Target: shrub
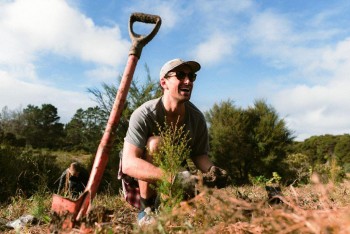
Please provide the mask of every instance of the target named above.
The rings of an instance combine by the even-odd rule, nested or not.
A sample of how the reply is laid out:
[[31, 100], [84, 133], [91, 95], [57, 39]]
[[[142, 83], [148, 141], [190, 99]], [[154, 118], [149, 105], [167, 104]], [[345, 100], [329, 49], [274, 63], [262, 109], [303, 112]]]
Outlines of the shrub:
[[56, 157], [49, 153], [38, 150], [10, 147], [2, 147], [0, 150], [0, 170], [2, 174], [0, 181], [1, 190], [0, 191], [0, 202], [9, 201], [9, 197], [16, 195], [16, 193], [21, 192], [24, 196], [29, 197], [39, 191], [53, 191], [57, 188], [55, 182], [62, 170], [55, 165]]

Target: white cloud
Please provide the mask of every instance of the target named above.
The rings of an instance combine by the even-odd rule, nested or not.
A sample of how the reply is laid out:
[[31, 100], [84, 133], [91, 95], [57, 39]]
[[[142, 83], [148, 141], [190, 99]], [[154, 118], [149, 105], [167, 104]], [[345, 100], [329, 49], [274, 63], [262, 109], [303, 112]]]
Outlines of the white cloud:
[[[121, 38], [120, 29], [116, 26], [112, 28], [97, 27], [90, 18], [88, 18], [69, 6], [65, 1], [57, 0], [18, 0], [6, 5], [1, 11], [0, 32], [6, 35], [6, 44], [1, 44], [1, 51], [5, 46], [7, 53], [0, 56], [9, 56], [19, 58], [18, 49], [24, 54], [24, 58], [28, 57], [27, 62], [34, 59], [35, 52], [47, 51], [64, 56], [75, 57], [91, 62], [111, 65], [115, 65], [121, 63], [125, 60], [129, 46], [129, 42]], [[5, 59], [0, 59], [3, 63]]]
[[179, 24], [179, 22], [185, 18], [185, 16], [191, 14], [192, 10], [189, 6], [186, 10], [179, 1], [169, 1], [157, 0], [153, 0], [151, 5], [149, 1], [135, 1], [136, 5], [131, 5], [125, 10], [129, 15], [131, 12], [135, 12], [135, 9], [142, 9], [142, 12], [147, 12], [147, 14], [152, 14], [160, 16], [162, 20], [161, 28], [160, 33], [167, 32]]
[[247, 37], [251, 45], [251, 51], [253, 55], [257, 55], [265, 59], [265, 62], [271, 66], [277, 68], [282, 68], [286, 66], [294, 66], [300, 62], [299, 58], [296, 58], [296, 49], [303, 53], [308, 51], [300, 51], [299, 44], [299, 37], [292, 30], [292, 24], [287, 18], [272, 12], [265, 12], [261, 13], [257, 13], [252, 19], [249, 26], [247, 28]]
[[343, 134], [350, 131], [350, 121], [348, 117], [350, 113], [350, 97], [347, 93], [346, 87], [318, 86], [311, 87], [303, 86], [296, 86], [298, 87], [282, 90], [275, 95], [272, 100], [277, 109], [285, 115], [287, 120], [298, 135], [298, 139], [302, 139], [314, 135], [319, 135], [327, 133], [332, 134]]
[[291, 19], [276, 13], [268, 12], [263, 12], [255, 16], [252, 20], [247, 32], [251, 45], [251, 50], [254, 55], [261, 56], [265, 61], [269, 65], [276, 68], [293, 68], [301, 75], [309, 80], [317, 80], [326, 72], [338, 70], [334, 67], [342, 63], [340, 60], [349, 59], [350, 55], [349, 39], [345, 40], [337, 45], [338, 48], [333, 48], [328, 40], [333, 36], [340, 32], [336, 27], [327, 32], [320, 26], [316, 31], [312, 28], [301, 32], [296, 30]]
[[[312, 85], [298, 85], [282, 89], [276, 93], [271, 95], [271, 99], [278, 110], [282, 112], [290, 123], [297, 133], [304, 133], [298, 137], [301, 139], [314, 135], [327, 133], [332, 134], [342, 134], [350, 132], [350, 120], [348, 116], [350, 115], [350, 95], [349, 93], [350, 81], [348, 77], [350, 73], [350, 59], [349, 55], [350, 41], [347, 39], [340, 42], [332, 49], [327, 47], [323, 49], [320, 57], [315, 58], [317, 65], [313, 64], [312, 67], [313, 73], [320, 73], [323, 81], [318, 84]], [[306, 67], [313, 62], [304, 65]]]
[[217, 18], [215, 19], [221, 18], [217, 16], [222, 16], [222, 14], [227, 14], [238, 13], [246, 11], [251, 9], [255, 4], [253, 1], [249, 0], [242, 1], [240, 0], [231, 0], [211, 1], [206, 1], [198, 0], [196, 6], [198, 7], [206, 13], [211, 15], [211, 18]]
[[13, 110], [19, 107], [25, 107], [29, 104], [39, 106], [43, 104], [51, 104], [55, 106], [58, 110], [58, 114], [61, 118], [61, 122], [68, 122], [78, 108], [85, 108], [96, 105], [90, 100], [87, 93], [81, 93], [66, 91], [55, 88], [48, 86], [38, 84], [34, 84], [18, 80], [11, 77], [4, 72], [0, 72], [1, 81], [0, 92], [1, 108], [6, 106], [10, 109]]
[[162, 30], [169, 30], [179, 23], [179, 19], [180, 21], [181, 17], [179, 17], [178, 11], [174, 11], [174, 7], [171, 5], [165, 3], [161, 3], [156, 5], [156, 13], [157, 11], [158, 15], [161, 15], [162, 21]]
[[[97, 67], [94, 71], [86, 71], [90, 75], [100, 79], [109, 78], [117, 73], [116, 69], [125, 63], [130, 45], [128, 39], [123, 39], [118, 25], [111, 27], [100, 27], [95, 25], [93, 21], [68, 4], [63, 0], [16, 0], [1, 2], [0, 11], [0, 108], [4, 106], [12, 107], [25, 106], [29, 104], [39, 105], [43, 103], [50, 103], [57, 107], [63, 119], [68, 120], [75, 112], [77, 108], [83, 108], [93, 104], [86, 93], [70, 92], [53, 87], [54, 83], [49, 83], [40, 77], [38, 70], [42, 64], [37, 64], [42, 55], [56, 57], [58, 56], [84, 62], [90, 62]], [[59, 74], [51, 74], [53, 78]]]
[[[1, 66], [0, 64], [0, 73], [5, 74], [9, 77], [11, 77], [15, 79], [24, 79], [30, 82], [34, 82], [32, 83], [39, 82], [39, 80], [37, 78], [36, 68], [35, 68], [34, 64], [30, 63], [26, 63], [20, 64], [12, 63], [14, 64], [8, 64]], [[0, 81], [2, 77], [3, 76], [0, 76]]]
[[120, 75], [115, 68], [107, 66], [101, 66], [97, 68], [92, 70], [87, 71], [86, 74], [89, 77], [93, 79], [97, 79], [102, 81], [105, 82], [108, 80], [114, 80]]
[[339, 42], [336, 46], [324, 49], [322, 55], [318, 60], [319, 62], [317, 67], [315, 68], [319, 69], [323, 69], [331, 71], [335, 73], [342, 72], [345, 68], [345, 70], [349, 71], [350, 59], [350, 38], [346, 38], [345, 40]]
[[332, 77], [328, 83], [315, 85], [309, 85], [303, 84], [286, 86], [282, 84], [277, 80], [272, 84], [266, 84], [260, 87], [260, 92], [276, 109], [281, 117], [286, 119], [288, 125], [291, 130], [295, 131], [298, 140], [302, 140], [313, 135], [334, 134], [342, 134], [350, 132], [350, 121], [348, 117], [350, 114], [350, 96], [348, 90], [350, 82], [340, 77]]
[[221, 60], [225, 58], [225, 56], [231, 55], [234, 51], [234, 47], [237, 42], [236, 38], [232, 36], [228, 35], [226, 35], [223, 33], [214, 33], [205, 41], [204, 42], [199, 44], [195, 49], [195, 58], [202, 64], [208, 64], [217, 63]]
[[[270, 84], [266, 83], [260, 87], [260, 92], [271, 101], [273, 105], [287, 121], [290, 128], [296, 131], [297, 139], [301, 140], [313, 135], [330, 134], [342, 134], [350, 131], [350, 96], [348, 89], [350, 82], [348, 78], [350, 71], [350, 42], [349, 38], [337, 41], [330, 42], [331, 38], [341, 31], [332, 26], [332, 32], [327, 34], [320, 24], [318, 29], [307, 28], [302, 31], [297, 30], [291, 19], [273, 12], [268, 11], [256, 15], [252, 20], [247, 32], [253, 54], [263, 58], [265, 63], [276, 68], [287, 68], [288, 73], [282, 70], [278, 76], [270, 78]], [[313, 24], [324, 20], [325, 14], [320, 14], [309, 20]], [[288, 77], [302, 83], [286, 82]], [[327, 13], [327, 17], [332, 16]]]

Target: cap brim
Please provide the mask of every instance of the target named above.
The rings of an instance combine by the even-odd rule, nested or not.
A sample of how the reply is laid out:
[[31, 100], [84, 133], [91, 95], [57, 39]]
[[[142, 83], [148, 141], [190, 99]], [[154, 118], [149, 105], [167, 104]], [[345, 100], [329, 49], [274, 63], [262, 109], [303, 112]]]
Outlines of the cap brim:
[[200, 70], [201, 67], [199, 63], [195, 61], [185, 61], [185, 62], [174, 67], [170, 70], [170, 71], [175, 69], [179, 67], [184, 65], [188, 65], [194, 73]]

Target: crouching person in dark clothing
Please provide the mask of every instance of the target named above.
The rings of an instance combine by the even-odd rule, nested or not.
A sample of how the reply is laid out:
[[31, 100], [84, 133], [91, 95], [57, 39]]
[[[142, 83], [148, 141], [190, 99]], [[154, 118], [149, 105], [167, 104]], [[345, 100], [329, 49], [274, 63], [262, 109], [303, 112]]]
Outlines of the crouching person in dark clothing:
[[74, 162], [70, 164], [70, 165], [62, 174], [59, 179], [59, 181], [58, 194], [62, 194], [72, 198], [77, 198], [85, 189], [85, 185], [86, 187], [88, 177], [86, 172], [80, 164], [76, 162]]

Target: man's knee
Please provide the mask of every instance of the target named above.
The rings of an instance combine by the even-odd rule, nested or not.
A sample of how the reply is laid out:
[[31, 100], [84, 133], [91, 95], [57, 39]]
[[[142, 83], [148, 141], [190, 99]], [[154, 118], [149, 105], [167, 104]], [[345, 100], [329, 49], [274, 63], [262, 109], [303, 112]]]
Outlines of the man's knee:
[[147, 149], [149, 154], [151, 154], [157, 151], [161, 143], [161, 137], [159, 136], [152, 136], [148, 139], [147, 144]]

